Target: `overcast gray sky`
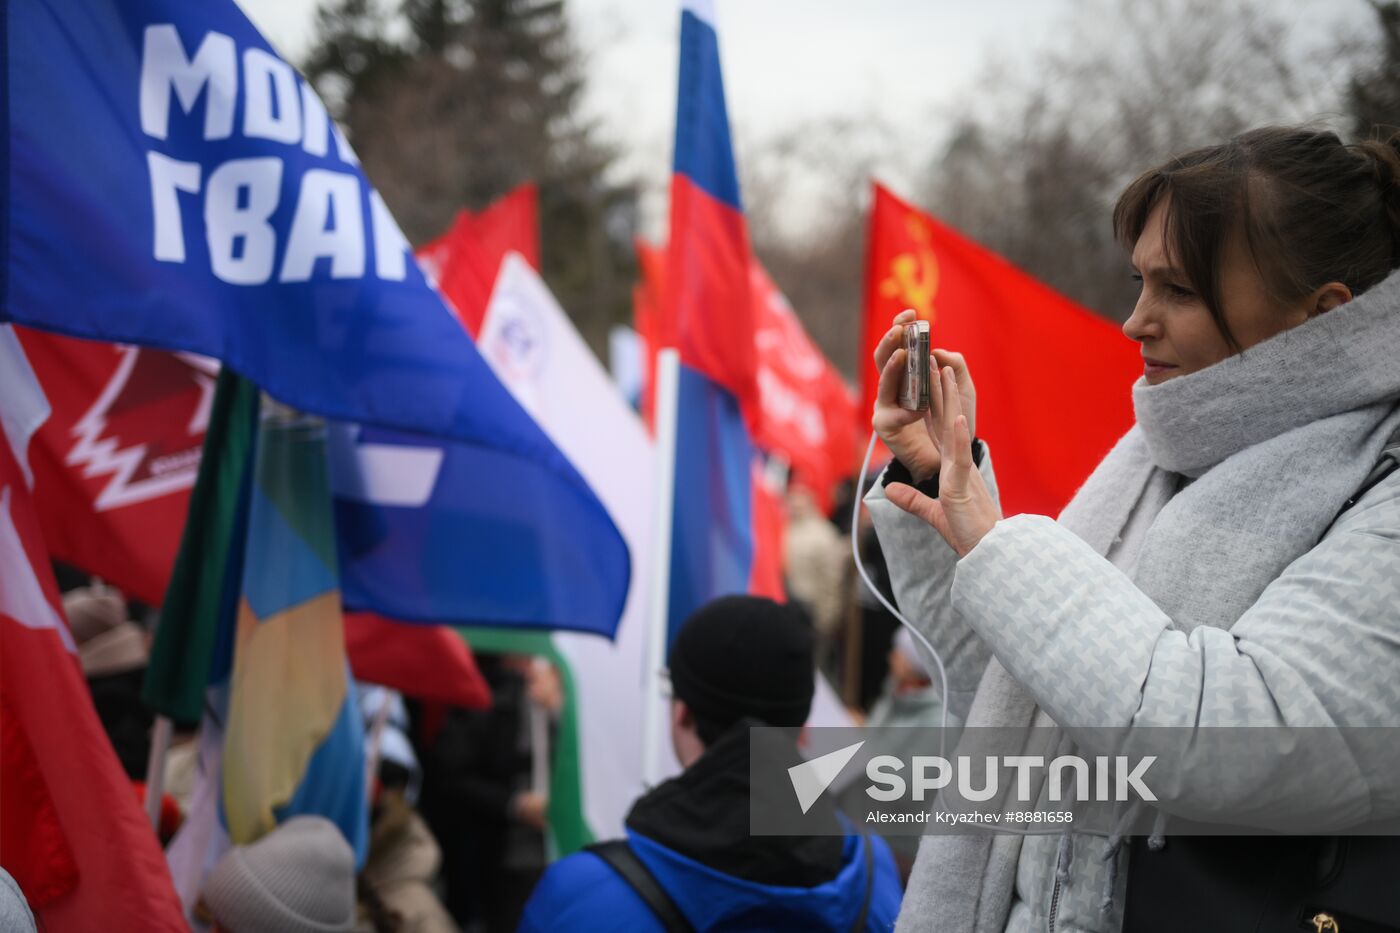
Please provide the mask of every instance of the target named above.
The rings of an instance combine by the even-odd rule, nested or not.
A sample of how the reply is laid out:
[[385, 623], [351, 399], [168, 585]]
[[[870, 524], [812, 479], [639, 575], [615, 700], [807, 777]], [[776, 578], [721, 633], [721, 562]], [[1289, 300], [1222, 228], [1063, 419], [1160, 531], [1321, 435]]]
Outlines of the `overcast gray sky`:
[[[873, 117], [892, 129], [888, 157], [881, 155], [880, 174], [899, 187], [932, 155], [947, 129], [945, 115], [960, 95], [968, 94], [992, 57], [1011, 63], [1043, 45], [1076, 0], [747, 0], [717, 0], [722, 58], [731, 118], [740, 142], [737, 159], [744, 164], [743, 139], [765, 137], [787, 127], [812, 120]], [[606, 134], [626, 152], [624, 168], [642, 177], [653, 191], [647, 219], [656, 224], [655, 192], [668, 177], [674, 112], [679, 4], [674, 0], [568, 0], [567, 5], [587, 60], [587, 107], [602, 120]], [[237, 0], [282, 55], [298, 61], [310, 43], [316, 0]], [[1365, 25], [1370, 14], [1361, 0], [1274, 0], [1273, 7], [1310, 26], [1302, 32], [1330, 32], [1338, 22]]]

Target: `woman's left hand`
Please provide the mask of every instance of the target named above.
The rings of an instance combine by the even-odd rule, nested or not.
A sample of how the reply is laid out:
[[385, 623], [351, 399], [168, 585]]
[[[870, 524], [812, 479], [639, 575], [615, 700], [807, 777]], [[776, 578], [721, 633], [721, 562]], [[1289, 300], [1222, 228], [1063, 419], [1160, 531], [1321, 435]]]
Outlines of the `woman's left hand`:
[[938, 499], [932, 499], [907, 484], [891, 483], [884, 491], [888, 500], [933, 526], [961, 558], [971, 551], [1002, 517], [973, 459], [971, 434], [966, 416], [962, 412], [961, 400], [953, 369], [945, 366], [939, 373], [941, 391], [930, 392], [935, 417], [940, 422], [942, 430], [937, 432], [942, 449]]

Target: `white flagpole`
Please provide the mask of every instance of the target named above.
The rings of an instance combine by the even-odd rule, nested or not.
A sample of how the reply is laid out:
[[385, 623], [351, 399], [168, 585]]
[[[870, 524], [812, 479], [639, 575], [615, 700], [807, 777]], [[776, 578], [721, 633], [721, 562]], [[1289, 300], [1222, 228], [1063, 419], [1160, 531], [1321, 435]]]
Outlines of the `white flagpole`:
[[164, 776], [166, 759], [171, 745], [173, 730], [172, 720], [164, 715], [157, 715], [154, 722], [147, 768], [145, 808], [153, 829], [159, 832], [161, 803], [164, 792]]
[[[531, 790], [546, 797], [550, 794], [551, 763], [550, 758], [551, 754], [549, 730], [549, 713], [544, 706], [527, 695], [527, 706], [529, 717], [529, 732], [531, 756]], [[552, 676], [552, 667], [546, 659], [536, 656], [531, 661], [534, 674]]]
[[531, 790], [543, 796], [550, 796], [550, 754], [547, 711], [537, 703], [528, 700], [531, 755]]
[[378, 774], [380, 758], [380, 747], [383, 731], [388, 720], [394, 698], [393, 693], [387, 688], [382, 688], [382, 698], [372, 720], [365, 749], [365, 786], [367, 798], [372, 804], [375, 781]]
[[669, 594], [678, 413], [679, 361], [678, 351], [673, 348], [659, 350], [656, 363], [656, 391], [654, 412], [656, 447], [656, 469], [653, 552], [655, 556], [648, 617], [648, 636], [644, 674], [643, 759], [642, 764], [644, 785], [649, 788], [657, 784], [661, 776], [661, 748], [666, 702], [665, 656], [668, 633]]

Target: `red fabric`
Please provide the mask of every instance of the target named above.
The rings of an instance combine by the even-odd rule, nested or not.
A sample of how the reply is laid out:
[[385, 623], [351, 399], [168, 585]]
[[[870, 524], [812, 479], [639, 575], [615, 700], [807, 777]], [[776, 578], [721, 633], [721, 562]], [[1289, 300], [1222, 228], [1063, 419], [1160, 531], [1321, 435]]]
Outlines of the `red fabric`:
[[437, 279], [438, 287], [471, 335], [476, 336], [484, 319], [501, 261], [511, 251], [519, 253], [536, 269], [540, 269], [540, 243], [537, 215], [537, 193], [534, 185], [527, 184], [516, 188], [478, 214], [462, 210], [447, 233], [418, 250], [418, 257]]
[[[160, 806], [158, 818], [158, 836], [163, 846], [173, 838], [184, 818], [178, 804], [172, 796], [168, 793], [161, 796]], [[146, 796], [146, 785], [144, 781], [131, 781], [138, 800], [144, 811]]]
[[521, 254], [537, 272], [541, 267], [537, 188], [532, 184], [524, 184], [517, 187], [472, 217], [472, 230], [483, 249], [498, 267], [507, 252], [513, 251]]
[[163, 854], [98, 719], [77, 661], [61, 640], [66, 624], [29, 494], [9, 444], [0, 439], [0, 536], [9, 559], [0, 561], [0, 710], [5, 724], [0, 742], [0, 841], [0, 862], [20, 883], [32, 903], [40, 929], [56, 933], [91, 931], [182, 931], [187, 929]]
[[452, 629], [444, 626], [393, 622], [372, 613], [346, 613], [345, 620], [347, 654], [355, 678], [394, 689], [412, 697], [472, 709], [486, 709], [491, 703], [490, 688], [481, 674], [467, 645]]
[[640, 390], [637, 402], [638, 412], [648, 433], [653, 433], [654, 385], [655, 352], [654, 339], [650, 331], [654, 324], [655, 311], [645, 284], [638, 281], [632, 287], [633, 327], [638, 336], [640, 361]]
[[196, 365], [194, 358], [153, 350], [86, 341], [15, 327], [53, 411], [30, 445], [35, 480], [34, 503], [50, 554], [113, 583], [129, 595], [151, 604], [160, 604], [183, 527], [188, 498], [197, 472], [214, 384], [213, 366]]
[[449, 228], [436, 238], [416, 250], [415, 255], [420, 265], [434, 282], [440, 281], [443, 268], [450, 256], [453, 239], [453, 233], [457, 224], [469, 213], [464, 210], [458, 212]]
[[772, 491], [756, 466], [751, 484], [751, 521], [754, 538], [754, 548], [748, 588], [748, 594], [767, 597], [779, 602], [787, 602], [783, 571], [783, 545], [786, 522], [786, 509], [782, 497]]
[[450, 235], [452, 239], [450, 250], [441, 271], [439, 287], [469, 333], [475, 338], [486, 312], [498, 269], [498, 262], [494, 263], [476, 240], [472, 231], [472, 218], [464, 212], [454, 226]]
[[932, 323], [932, 345], [964, 353], [977, 387], [977, 434], [992, 446], [1003, 512], [1008, 515], [1026, 512], [1056, 516], [1104, 455], [1133, 424], [1130, 386], [1142, 372], [1139, 351], [1118, 328], [1013, 267], [1010, 263], [914, 208], [876, 184], [867, 263], [865, 324], [859, 363], [863, 390], [857, 423], [866, 424], [874, 403], [877, 375], [873, 363], [874, 347], [898, 311], [911, 306]]
[[45, 907], [75, 888], [78, 880], [77, 864], [64, 836], [61, 822], [29, 740], [15, 712], [11, 710], [4, 684], [0, 684], [0, 761], [3, 765], [3, 781], [0, 785], [0, 861], [15, 878], [33, 909]]
[[737, 399], [753, 434], [757, 397], [755, 349], [753, 339], [755, 325], [749, 277], [750, 249], [743, 213], [712, 198], [682, 174], [672, 178], [670, 236], [665, 279], [666, 297], [658, 331], [658, 347], [676, 346], [682, 362], [733, 394]]
[[[844, 380], [814, 344], [786, 300], [757, 260], [749, 261], [749, 307], [754, 320], [755, 397], [745, 416], [754, 442], [760, 449], [780, 455], [791, 467], [791, 485], [811, 492], [822, 510], [830, 511], [835, 484], [856, 472], [858, 447], [856, 400]], [[655, 355], [663, 337], [655, 312], [667, 286], [667, 250], [638, 241], [636, 246], [642, 280], [634, 292], [635, 326], [643, 346], [642, 414], [650, 428], [654, 389]]]
[[654, 408], [656, 355], [663, 343], [661, 310], [666, 298], [665, 266], [666, 260], [666, 248], [653, 246], [638, 238], [635, 244], [642, 280], [634, 289], [634, 325], [642, 345], [642, 374], [641, 415], [649, 431], [654, 430]]
[[757, 323], [755, 342], [758, 364], [758, 400], [760, 411], [754, 441], [760, 448], [781, 455], [791, 467], [791, 485], [810, 491], [824, 514], [832, 508], [834, 485], [854, 473], [857, 441], [855, 433], [856, 402], [841, 376], [814, 344], [786, 300], [756, 260], [750, 270], [753, 304]]
[[[826, 463], [832, 471], [825, 487], [828, 493], [833, 492], [833, 484], [849, 478], [853, 478], [859, 470], [869, 428], [869, 417], [861, 417], [854, 390], [834, 367], [828, 367], [823, 394], [823, 407], [827, 416], [828, 447]], [[824, 506], [823, 511], [828, 514], [835, 504], [832, 500], [829, 507]]]
[[446, 721], [450, 708], [449, 704], [431, 701], [426, 701], [421, 704], [420, 714], [417, 719], [417, 734], [419, 747], [432, 747], [436, 742]]

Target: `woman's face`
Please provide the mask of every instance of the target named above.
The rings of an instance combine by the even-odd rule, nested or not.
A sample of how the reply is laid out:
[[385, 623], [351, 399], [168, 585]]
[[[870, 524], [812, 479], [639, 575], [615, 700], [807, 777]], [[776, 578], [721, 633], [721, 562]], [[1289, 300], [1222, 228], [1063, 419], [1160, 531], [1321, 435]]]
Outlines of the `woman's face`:
[[[1234, 353], [1201, 297], [1192, 289], [1183, 271], [1170, 265], [1163, 236], [1166, 212], [1165, 197], [1152, 211], [1133, 250], [1132, 264], [1143, 285], [1135, 310], [1123, 326], [1124, 334], [1141, 344], [1145, 381], [1151, 385], [1206, 368]], [[1290, 308], [1282, 308], [1271, 300], [1260, 274], [1240, 243], [1231, 243], [1225, 250], [1221, 267], [1221, 294], [1223, 314], [1240, 347], [1246, 349], [1309, 318], [1307, 299]]]

